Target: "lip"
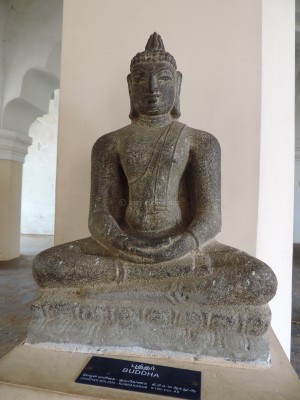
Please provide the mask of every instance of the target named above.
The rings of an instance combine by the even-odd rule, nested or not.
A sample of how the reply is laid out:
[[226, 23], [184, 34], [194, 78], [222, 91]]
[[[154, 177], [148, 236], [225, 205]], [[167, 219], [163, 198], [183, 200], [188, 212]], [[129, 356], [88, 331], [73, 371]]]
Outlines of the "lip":
[[160, 97], [159, 95], [148, 95], [147, 97], [146, 95], [147, 101], [147, 103], [150, 104], [154, 104], [158, 102]]
[[155, 98], [153, 99], [148, 99], [147, 102], [149, 104], [156, 104], [158, 101], [159, 100]]

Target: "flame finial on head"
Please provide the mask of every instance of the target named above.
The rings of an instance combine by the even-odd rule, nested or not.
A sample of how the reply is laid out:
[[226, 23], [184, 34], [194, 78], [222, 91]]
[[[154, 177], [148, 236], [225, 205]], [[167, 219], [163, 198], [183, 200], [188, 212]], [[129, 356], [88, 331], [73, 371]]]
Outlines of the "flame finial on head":
[[161, 36], [154, 32], [149, 38], [144, 51], [139, 53], [132, 59], [130, 67], [131, 71], [136, 64], [140, 63], [155, 62], [164, 61], [170, 63], [175, 69], [177, 68], [175, 59], [170, 53], [166, 52]]
[[149, 38], [145, 48], [146, 51], [165, 51], [165, 48], [162, 40], [160, 35], [158, 35], [155, 31]]

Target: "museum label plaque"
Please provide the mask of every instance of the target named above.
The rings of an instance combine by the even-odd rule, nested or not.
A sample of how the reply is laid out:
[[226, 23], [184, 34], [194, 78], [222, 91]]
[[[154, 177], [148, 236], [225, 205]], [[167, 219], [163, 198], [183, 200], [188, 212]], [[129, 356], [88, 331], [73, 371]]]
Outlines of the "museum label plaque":
[[154, 394], [192, 400], [200, 400], [201, 396], [201, 372], [138, 362], [100, 357], [93, 356], [78, 377], [75, 382], [79, 383], [99, 386], [145, 393]]

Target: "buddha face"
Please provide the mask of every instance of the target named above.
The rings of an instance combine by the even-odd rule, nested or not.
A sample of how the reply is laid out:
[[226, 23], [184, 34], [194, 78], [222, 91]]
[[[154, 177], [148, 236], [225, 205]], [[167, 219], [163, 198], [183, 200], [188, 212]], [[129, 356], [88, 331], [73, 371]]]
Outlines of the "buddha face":
[[132, 104], [137, 114], [148, 116], [155, 116], [167, 114], [171, 111], [174, 105], [176, 96], [176, 70], [170, 63], [162, 61], [164, 62], [140, 63], [134, 66], [132, 71], [128, 78], [129, 90]]

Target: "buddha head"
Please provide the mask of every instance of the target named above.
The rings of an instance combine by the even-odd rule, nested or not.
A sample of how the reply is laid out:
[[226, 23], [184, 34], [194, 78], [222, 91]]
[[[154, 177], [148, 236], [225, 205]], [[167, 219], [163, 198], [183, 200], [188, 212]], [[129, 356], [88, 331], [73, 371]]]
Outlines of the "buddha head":
[[134, 120], [141, 116], [152, 117], [165, 115], [169, 115], [173, 118], [180, 118], [180, 104], [179, 100], [182, 75], [176, 68], [176, 64], [175, 60], [171, 54], [165, 51], [163, 42], [160, 36], [155, 32], [150, 37], [145, 48], [144, 52], [139, 53], [132, 59], [130, 67], [131, 72], [127, 78], [131, 105], [131, 109], [129, 117]]

